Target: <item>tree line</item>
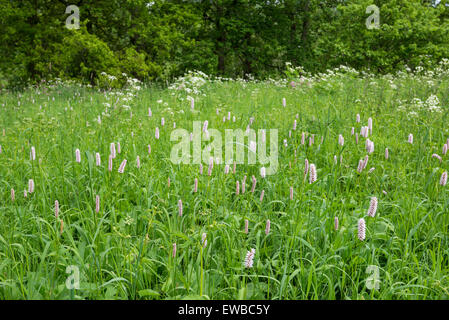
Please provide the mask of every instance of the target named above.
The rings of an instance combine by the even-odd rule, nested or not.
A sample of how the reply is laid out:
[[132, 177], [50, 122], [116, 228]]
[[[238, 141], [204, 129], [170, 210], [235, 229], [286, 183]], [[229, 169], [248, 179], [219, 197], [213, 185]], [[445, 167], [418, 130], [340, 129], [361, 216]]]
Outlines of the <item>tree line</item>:
[[[189, 70], [200, 70], [208, 74], [226, 77], [246, 77], [250, 75], [260, 78], [282, 75], [286, 61], [312, 72], [319, 72], [341, 65], [372, 72], [389, 73], [404, 67], [428, 67], [449, 56], [449, 1], [419, 0], [189, 0], [150, 1], [138, 0], [0, 0], [0, 86], [12, 86], [54, 78], [75, 79], [94, 84], [102, 72], [119, 77], [124, 74], [146, 81], [167, 81]], [[67, 21], [70, 15], [66, 10], [71, 4], [79, 8], [79, 28], [67, 28]], [[367, 24], [371, 14], [366, 8], [373, 5], [378, 8], [378, 27], [370, 28]]]

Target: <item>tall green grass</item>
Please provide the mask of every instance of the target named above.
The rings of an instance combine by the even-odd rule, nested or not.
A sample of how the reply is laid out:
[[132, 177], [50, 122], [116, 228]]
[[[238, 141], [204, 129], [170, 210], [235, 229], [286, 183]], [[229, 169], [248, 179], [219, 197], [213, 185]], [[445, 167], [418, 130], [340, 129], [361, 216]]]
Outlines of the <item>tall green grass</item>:
[[[430, 155], [439, 153], [448, 136], [449, 79], [441, 79], [430, 84], [415, 78], [400, 78], [391, 80], [398, 88], [392, 88], [389, 80], [384, 78], [366, 79], [338, 77], [315, 84], [294, 89], [267, 83], [243, 82], [208, 83], [203, 89], [204, 96], [195, 96], [195, 113], [184, 95], [152, 87], [142, 89], [130, 103], [131, 109], [113, 108], [117, 97], [90, 88], [59, 86], [48, 90], [30, 89], [22, 93], [2, 93], [0, 99], [0, 299], [396, 299], [447, 299], [449, 295], [449, 235], [448, 186], [439, 186], [440, 173], [448, 169], [448, 154], [441, 163]], [[202, 176], [197, 165], [174, 165], [170, 160], [172, 125], [192, 131], [193, 120], [209, 120], [209, 129], [246, 128], [250, 117], [254, 117], [253, 129], [279, 129], [279, 172], [262, 179], [259, 173], [260, 165], [238, 164], [236, 174], [224, 174], [224, 165], [215, 165], [211, 176], [207, 176], [207, 163]], [[358, 133], [369, 117], [373, 117], [373, 134], [368, 137], [376, 144], [366, 169], [360, 174], [356, 171], [358, 161], [366, 155], [364, 137], [356, 145], [351, 126]], [[442, 113], [433, 113], [422, 107], [415, 116], [398, 108], [416, 98], [425, 101], [432, 93], [439, 97]], [[68, 289], [66, 268], [72, 265], [80, 269], [80, 289]], [[303, 176], [305, 158], [317, 166], [318, 180], [311, 186]], [[106, 170], [110, 143], [119, 141], [123, 150], [114, 161], [113, 172]], [[379, 290], [369, 290], [369, 266], [379, 267]], [[367, 225], [366, 241], [357, 240], [357, 220], [364, 217]], [[379, 197], [379, 205], [375, 218], [366, 217], [371, 196]], [[256, 248], [253, 268], [243, 268], [244, 257], [251, 248]], [[315, 134], [315, 145], [300, 145], [301, 133]], [[245, 194], [235, 195], [235, 183], [247, 175]], [[23, 192], [32, 177], [37, 189], [24, 199]], [[101, 125], [95, 121], [105, 109], [104, 102], [110, 103], [110, 117], [103, 116]], [[116, 172], [123, 158], [128, 160], [124, 175]], [[95, 214], [95, 195], [101, 195], [101, 211]], [[29, 161], [30, 146], [36, 147], [36, 161]], [[252, 174], [257, 178], [256, 192], [250, 193]], [[221, 121], [229, 110], [237, 122]], [[60, 203], [59, 218], [54, 217], [54, 200]], [[75, 163], [75, 148], [81, 149], [81, 163]], [[101, 154], [102, 166], [95, 166], [95, 151]], [[265, 236], [266, 219], [271, 219], [271, 232]], [[183, 201], [183, 216], [178, 216], [178, 199]], [[207, 233], [207, 247], [201, 245], [201, 233]], [[340, 133], [346, 139], [343, 147], [336, 142]], [[298, 113], [297, 130], [288, 136]], [[161, 139], [155, 140], [155, 126], [161, 129]], [[334, 230], [334, 216], [339, 218], [340, 230]], [[249, 219], [249, 234], [244, 233], [244, 220]], [[407, 144], [408, 133], [414, 134], [414, 144]], [[197, 193], [193, 193], [194, 178], [199, 180]], [[11, 187], [16, 190], [16, 201], [10, 199]], [[176, 257], [172, 257], [172, 243], [177, 243]], [[141, 158], [141, 169], [136, 168], [136, 155]], [[289, 187], [294, 187], [294, 199], [289, 199]], [[384, 149], [389, 147], [390, 159], [385, 160]], [[258, 199], [263, 189], [265, 194], [262, 204]], [[361, 123], [355, 122], [357, 112], [361, 115]], [[344, 162], [334, 163], [334, 154]], [[165, 117], [166, 125], [161, 127], [160, 118]], [[148, 107], [152, 108], [153, 116], [148, 118]], [[62, 235], [59, 219], [65, 223]], [[288, 106], [281, 107], [284, 96]], [[153, 151], [148, 154], [148, 143]]]

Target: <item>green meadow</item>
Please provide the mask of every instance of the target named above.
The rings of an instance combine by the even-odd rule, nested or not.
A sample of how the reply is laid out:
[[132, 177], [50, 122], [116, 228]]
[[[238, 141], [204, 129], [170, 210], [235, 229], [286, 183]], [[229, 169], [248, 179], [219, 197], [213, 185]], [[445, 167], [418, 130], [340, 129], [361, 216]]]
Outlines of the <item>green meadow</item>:
[[[380, 76], [358, 73], [350, 69], [340, 68], [318, 75], [285, 80], [211, 79], [200, 73], [191, 73], [167, 87], [148, 85], [130, 79], [122, 89], [100, 89], [74, 83], [56, 81], [31, 87], [19, 92], [2, 90], [0, 96], [0, 299], [366, 299], [449, 299], [449, 187], [443, 179], [449, 167], [449, 155], [442, 150], [448, 142], [449, 68], [443, 63], [436, 70]], [[210, 176], [206, 161], [200, 174], [200, 164], [174, 164], [170, 157], [175, 142], [170, 139], [174, 126], [192, 131], [193, 121], [207, 121], [209, 129], [261, 129], [278, 131], [278, 167], [276, 173], [261, 177], [261, 164], [238, 163], [226, 173], [224, 163], [214, 163]], [[316, 181], [310, 184], [310, 171], [305, 171], [306, 160], [316, 166]], [[367, 214], [372, 197], [377, 197], [377, 209], [373, 217]], [[108, 167], [111, 143], [115, 143], [116, 157], [112, 159], [112, 171]], [[372, 129], [366, 137], [360, 135], [371, 117]], [[365, 236], [360, 240], [360, 218], [365, 220]], [[364, 170], [358, 170], [359, 162], [368, 155]], [[368, 154], [367, 139], [373, 142], [374, 150]], [[117, 170], [125, 158], [127, 162], [122, 174]], [[80, 151], [80, 162], [76, 161], [76, 149]], [[179, 199], [182, 203], [182, 216], [178, 207]], [[339, 135], [343, 135], [344, 143], [339, 144]], [[195, 98], [193, 110], [189, 97]], [[202, 149], [210, 142], [202, 140]], [[240, 190], [236, 195], [237, 180]]]

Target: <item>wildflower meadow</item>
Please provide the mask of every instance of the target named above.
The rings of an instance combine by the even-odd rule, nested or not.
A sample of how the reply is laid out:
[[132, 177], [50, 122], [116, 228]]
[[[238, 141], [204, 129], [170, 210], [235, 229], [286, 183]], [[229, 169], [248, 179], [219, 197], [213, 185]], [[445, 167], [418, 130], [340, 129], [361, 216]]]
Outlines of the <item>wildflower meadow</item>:
[[[449, 61], [445, 59], [434, 69], [403, 70], [383, 76], [341, 67], [315, 74], [291, 72], [288, 78], [263, 80], [213, 77], [194, 70], [174, 80], [167, 86], [143, 83], [125, 74], [120, 75], [127, 85], [117, 90], [113, 84], [118, 79], [103, 72], [104, 88], [62, 80], [44, 81], [20, 91], [2, 90], [0, 96], [0, 299], [288, 299], [449, 299], [449, 187], [447, 183], [449, 134], [448, 123], [449, 91]], [[231, 140], [226, 138], [227, 131], [234, 134]], [[201, 124], [195, 132], [194, 122]]]

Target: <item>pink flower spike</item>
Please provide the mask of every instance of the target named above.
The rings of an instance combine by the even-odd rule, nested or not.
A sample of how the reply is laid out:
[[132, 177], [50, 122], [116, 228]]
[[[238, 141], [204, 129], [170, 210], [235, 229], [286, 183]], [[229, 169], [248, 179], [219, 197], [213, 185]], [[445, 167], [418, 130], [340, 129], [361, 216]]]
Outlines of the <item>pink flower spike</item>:
[[33, 179], [29, 179], [29, 184], [28, 193], [33, 193], [34, 191], [34, 181]]
[[[35, 147], [33, 145], [31, 148], [30, 154], [30, 158], [32, 161], [36, 159]], [[1, 146], [0, 148], [0, 153], [1, 151]]]
[[181, 217], [183, 213], [182, 199], [181, 201], [181, 198], [178, 202], [178, 206], [179, 216]]
[[364, 241], [365, 240], [366, 232], [366, 226], [365, 221], [362, 217], [358, 222], [358, 237], [360, 241]]
[[309, 182], [310, 184], [314, 183], [317, 179], [316, 169], [315, 164], [310, 164]]
[[304, 179], [307, 175], [309, 170], [309, 163], [308, 159], [305, 159], [304, 175]]
[[255, 177], [253, 175], [252, 178], [252, 184], [251, 193], [254, 193], [257, 181]]
[[261, 167], [260, 170], [260, 174], [262, 178], [265, 178], [266, 176], [266, 169], [265, 167]]
[[124, 171], [127, 161], [125, 158], [120, 165], [118, 171], [120, 173], [124, 173]]
[[113, 165], [113, 156], [114, 155], [110, 154], [108, 160], [108, 171], [112, 171]]
[[271, 223], [269, 219], [266, 221], [266, 225], [265, 234], [268, 235], [270, 231], [270, 227]]
[[112, 158], [116, 158], [116, 152], [115, 143], [111, 143], [110, 146], [110, 153], [112, 157]]
[[247, 268], [252, 268], [253, 264], [253, 260], [255, 255], [255, 249], [251, 249], [250, 251], [247, 251], [247, 253], [245, 257], [244, 266]]
[[444, 171], [441, 176], [440, 181], [440, 185], [445, 186], [447, 182], [448, 175], [447, 171]]
[[204, 233], [202, 235], [202, 241], [201, 239], [202, 246], [204, 249], [207, 245], [207, 235], [208, 234]]
[[55, 200], [55, 206], [54, 210], [55, 214], [55, 217], [58, 218], [59, 214], [59, 204], [58, 200]]
[[98, 195], [96, 195], [95, 208], [95, 212], [98, 213], [99, 213], [100, 209], [100, 196]]
[[373, 217], [375, 216], [377, 210], [378, 202], [377, 197], [372, 197], [371, 199], [369, 208], [367, 214], [368, 216]]
[[340, 134], [339, 133], [338, 140], [338, 144], [342, 146], [344, 145], [344, 137]]
[[433, 153], [431, 157], [434, 158], [438, 159], [441, 164], [442, 161], [442, 157], [437, 154]]

